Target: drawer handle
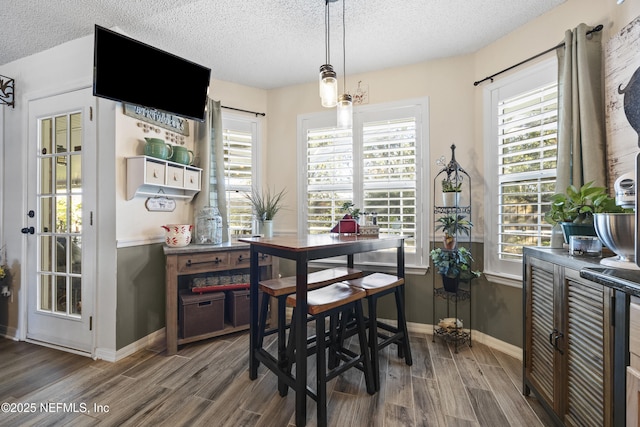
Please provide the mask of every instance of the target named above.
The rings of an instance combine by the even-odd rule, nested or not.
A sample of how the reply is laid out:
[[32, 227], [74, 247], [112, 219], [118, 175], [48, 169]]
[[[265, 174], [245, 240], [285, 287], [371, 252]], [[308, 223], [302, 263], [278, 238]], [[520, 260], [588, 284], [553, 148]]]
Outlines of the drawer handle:
[[192, 183], [193, 185], [194, 179], [193, 181], [193, 177], [190, 177], [190, 183]]
[[153, 172], [153, 177], [156, 178], [158, 177], [157, 172], [155, 169]]
[[[239, 254], [237, 261], [238, 263], [242, 262], [246, 262], [250, 261], [250, 258], [244, 258], [242, 254], [240, 256]], [[258, 257], [259, 261], [263, 261], [268, 258], [268, 255], [262, 254], [261, 253]]]
[[211, 260], [204, 261], [192, 262], [191, 259], [188, 259], [186, 263], [186, 266], [189, 267], [193, 265], [202, 264], [206, 264], [212, 262], [216, 264], [218, 264], [223, 261], [222, 260], [216, 257], [214, 260], [210, 261]]
[[174, 181], [178, 181], [177, 176], [177, 174], [174, 174], [174, 178], [173, 179]]

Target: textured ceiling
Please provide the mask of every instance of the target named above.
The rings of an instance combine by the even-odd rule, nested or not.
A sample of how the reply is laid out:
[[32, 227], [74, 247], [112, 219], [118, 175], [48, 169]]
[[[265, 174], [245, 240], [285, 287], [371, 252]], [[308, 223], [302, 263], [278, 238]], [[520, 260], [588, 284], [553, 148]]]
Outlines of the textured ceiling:
[[[141, 41], [211, 68], [213, 78], [266, 89], [313, 81], [325, 57], [324, 0], [4, 0], [0, 0], [0, 66], [10, 62], [77, 38], [93, 34], [94, 24], [112, 28]], [[564, 2], [566, 0], [346, 0], [346, 59], [347, 75], [474, 52]], [[340, 78], [343, 74], [342, 45], [342, 1], [330, 2], [331, 60]]]

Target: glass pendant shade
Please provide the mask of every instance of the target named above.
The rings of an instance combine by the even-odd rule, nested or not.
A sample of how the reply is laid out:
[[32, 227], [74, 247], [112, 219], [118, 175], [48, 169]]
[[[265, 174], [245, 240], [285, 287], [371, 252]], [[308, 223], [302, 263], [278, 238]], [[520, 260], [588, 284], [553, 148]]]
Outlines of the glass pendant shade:
[[352, 97], [348, 94], [342, 94], [339, 98], [337, 104], [337, 128], [351, 128], [353, 119], [353, 108]]
[[335, 72], [330, 64], [325, 64], [320, 67], [319, 80], [319, 90], [321, 101], [323, 107], [331, 108], [337, 105], [337, 77]]

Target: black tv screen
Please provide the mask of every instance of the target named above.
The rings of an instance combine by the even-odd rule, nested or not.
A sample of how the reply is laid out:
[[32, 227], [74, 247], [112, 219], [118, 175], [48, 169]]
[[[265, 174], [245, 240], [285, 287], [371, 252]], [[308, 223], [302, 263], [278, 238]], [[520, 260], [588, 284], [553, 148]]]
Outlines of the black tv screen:
[[210, 69], [102, 27], [95, 25], [94, 52], [93, 95], [108, 99], [140, 105], [184, 117], [200, 121], [204, 120], [207, 95], [210, 78]]

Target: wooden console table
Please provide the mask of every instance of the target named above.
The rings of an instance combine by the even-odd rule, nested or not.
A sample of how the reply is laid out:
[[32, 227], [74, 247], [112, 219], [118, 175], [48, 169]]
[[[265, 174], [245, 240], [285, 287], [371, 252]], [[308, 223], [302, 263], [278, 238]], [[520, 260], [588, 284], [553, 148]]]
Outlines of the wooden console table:
[[[250, 265], [250, 245], [242, 242], [232, 242], [219, 245], [198, 245], [192, 244], [181, 248], [170, 247], [165, 244], [163, 248], [166, 259], [166, 341], [167, 355], [177, 354], [178, 345], [249, 329], [249, 324], [234, 327], [226, 323], [223, 329], [205, 334], [184, 338], [179, 336], [178, 312], [179, 306], [180, 277], [203, 273], [227, 271], [244, 269], [249, 271]], [[259, 265], [265, 273], [265, 279], [273, 274], [272, 257], [266, 254], [260, 257]]]

